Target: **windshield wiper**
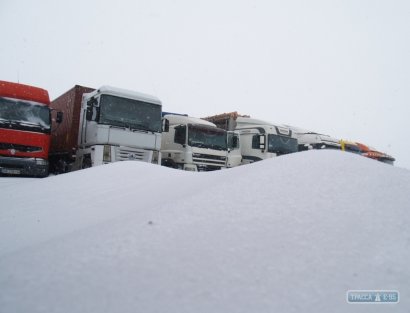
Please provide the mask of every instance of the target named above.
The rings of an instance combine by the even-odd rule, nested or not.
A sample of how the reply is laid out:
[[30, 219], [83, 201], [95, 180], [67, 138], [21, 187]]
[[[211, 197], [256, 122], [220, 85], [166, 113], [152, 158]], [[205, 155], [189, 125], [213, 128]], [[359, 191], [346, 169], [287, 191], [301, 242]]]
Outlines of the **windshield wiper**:
[[27, 121], [12, 121], [14, 122], [18, 124], [18, 125], [33, 126], [42, 126], [41, 124]]
[[47, 128], [49, 128], [50, 127], [45, 127], [45, 126], [38, 123], [31, 122], [27, 121], [16, 121], [16, 124], [20, 126], [32, 127], [37, 128], [41, 128], [39, 129], [43, 130]]
[[0, 119], [0, 123], [3, 124], [14, 125], [18, 126], [27, 127], [39, 128], [42, 130], [48, 129], [50, 127], [46, 127], [43, 125], [36, 123], [25, 121], [10, 120]]
[[219, 145], [213, 144], [211, 144], [210, 147], [211, 149], [220, 150], [225, 150], [228, 148]]
[[204, 148], [208, 148], [208, 146], [201, 142], [193, 141], [192, 141], [190, 145], [194, 147]]
[[129, 127], [131, 128], [129, 129], [136, 130], [137, 130], [149, 132], [154, 132], [154, 131], [148, 128], [143, 126], [144, 125], [137, 124]]

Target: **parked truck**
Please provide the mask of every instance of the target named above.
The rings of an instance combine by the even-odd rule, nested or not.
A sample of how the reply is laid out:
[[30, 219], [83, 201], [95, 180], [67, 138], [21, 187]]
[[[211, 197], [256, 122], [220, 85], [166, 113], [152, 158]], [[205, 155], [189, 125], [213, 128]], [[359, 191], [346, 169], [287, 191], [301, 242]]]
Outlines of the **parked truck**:
[[163, 116], [164, 122], [164, 131], [162, 134], [162, 143], [161, 147], [162, 159], [162, 164], [166, 166], [191, 171], [211, 171], [226, 168], [227, 156], [227, 133], [224, 129], [217, 128], [214, 124], [198, 118], [191, 117], [186, 115], [168, 114]]
[[362, 154], [362, 156], [376, 160], [387, 164], [394, 165], [395, 158], [383, 152], [381, 152], [373, 148], [361, 143], [356, 142], [360, 149]]
[[[42, 177], [48, 176], [49, 170], [49, 164], [48, 157], [50, 145], [51, 122], [50, 111], [50, 100], [47, 90], [27, 85], [12, 82], [0, 81], [0, 174], [5, 175], [16, 175]], [[59, 123], [61, 119], [60, 112], [56, 117]]]
[[157, 164], [161, 163], [160, 149], [161, 141], [161, 101], [155, 97], [137, 92], [106, 86], [96, 89], [77, 85], [50, 103], [53, 108], [64, 112], [64, 123], [52, 133], [50, 157], [53, 170], [59, 173], [76, 170], [118, 161], [131, 160], [137, 160]]
[[313, 149], [328, 149], [341, 150], [341, 145], [339, 139], [334, 138], [328, 135], [306, 130], [299, 128], [287, 125], [292, 131], [298, 141], [298, 151], [303, 151]]
[[246, 164], [281, 155], [296, 152], [298, 151], [298, 145], [296, 137], [288, 127], [257, 119], [251, 118], [247, 115], [241, 115], [236, 112], [230, 112], [204, 118], [204, 119], [211, 122], [220, 127], [229, 131], [237, 131], [239, 134], [239, 139], [241, 143], [242, 164]]

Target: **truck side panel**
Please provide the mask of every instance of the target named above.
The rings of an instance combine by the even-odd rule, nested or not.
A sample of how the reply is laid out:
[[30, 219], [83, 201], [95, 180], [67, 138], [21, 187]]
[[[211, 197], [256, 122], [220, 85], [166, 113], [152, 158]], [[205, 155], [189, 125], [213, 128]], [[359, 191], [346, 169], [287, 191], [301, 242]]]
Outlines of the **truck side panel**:
[[51, 155], [71, 155], [74, 149], [76, 149], [78, 145], [78, 138], [80, 122], [80, 116], [82, 97], [83, 93], [89, 93], [95, 90], [95, 89], [90, 88], [77, 85], [56, 99], [51, 102], [51, 106], [55, 111], [51, 112], [54, 118], [57, 110], [64, 113], [63, 122], [52, 131], [51, 146]]

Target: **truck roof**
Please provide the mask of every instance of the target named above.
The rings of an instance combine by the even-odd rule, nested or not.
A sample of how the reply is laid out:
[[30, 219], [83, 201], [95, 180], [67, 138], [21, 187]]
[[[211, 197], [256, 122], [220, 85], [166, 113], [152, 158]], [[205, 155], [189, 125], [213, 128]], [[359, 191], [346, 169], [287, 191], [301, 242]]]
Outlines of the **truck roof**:
[[208, 121], [199, 118], [187, 116], [179, 115], [168, 114], [163, 117], [165, 118], [169, 121], [170, 125], [183, 124], [189, 124], [187, 123], [193, 124], [208, 125], [206, 126], [216, 127], [216, 125]]
[[287, 127], [292, 130], [292, 131], [296, 137], [297, 137], [300, 144], [315, 143], [325, 142], [328, 143], [332, 143], [335, 145], [340, 145], [339, 141], [341, 141], [338, 139], [330, 136], [326, 134], [324, 134], [293, 126], [288, 125], [284, 125]]
[[0, 96], [3, 97], [26, 100], [40, 103], [48, 106], [50, 104], [50, 100], [49, 95], [47, 90], [40, 88], [28, 85], [23, 84], [4, 81], [0, 81]]
[[166, 115], [175, 115], [184, 116], [188, 116], [188, 114], [176, 113], [170, 112], [166, 112], [162, 111], [162, 117], [164, 117]]
[[231, 131], [235, 129], [236, 125], [236, 121], [239, 116], [246, 117], [250, 117], [247, 115], [241, 115], [237, 113], [239, 112], [233, 111], [235, 112], [224, 113], [211, 116], [204, 117], [203, 119], [215, 124], [218, 127], [227, 130]]
[[138, 92], [110, 86], [103, 86], [92, 92], [91, 91], [90, 96], [99, 93], [109, 94], [115, 96], [126, 97], [132, 99], [138, 100], [155, 104], [160, 105], [162, 104], [160, 100], [157, 97], [150, 95]]
[[239, 131], [240, 134], [272, 134], [288, 136], [292, 138], [296, 138], [293, 133], [289, 128], [280, 125], [266, 124], [251, 124], [247, 125], [243, 125], [235, 130], [235, 131]]
[[236, 120], [237, 124], [237, 128], [239, 128], [243, 126], [247, 126], [245, 127], [256, 125], [274, 125], [272, 126], [280, 125], [268, 121], [252, 118], [248, 117], [238, 116]]

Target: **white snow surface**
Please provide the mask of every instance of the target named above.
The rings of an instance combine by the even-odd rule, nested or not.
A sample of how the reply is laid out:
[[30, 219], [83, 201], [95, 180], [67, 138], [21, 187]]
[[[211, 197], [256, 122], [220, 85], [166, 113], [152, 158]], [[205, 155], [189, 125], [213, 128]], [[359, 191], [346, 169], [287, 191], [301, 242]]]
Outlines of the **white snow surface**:
[[[394, 167], [353, 154], [337, 151], [306, 151], [227, 170], [205, 173], [184, 172], [139, 162], [121, 162], [39, 180], [10, 179], [2, 178], [0, 220], [0, 309], [1, 313], [32, 312], [328, 312], [410, 312], [410, 171]], [[399, 304], [349, 304], [346, 300], [347, 290], [398, 290], [401, 296]]]

